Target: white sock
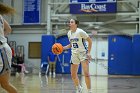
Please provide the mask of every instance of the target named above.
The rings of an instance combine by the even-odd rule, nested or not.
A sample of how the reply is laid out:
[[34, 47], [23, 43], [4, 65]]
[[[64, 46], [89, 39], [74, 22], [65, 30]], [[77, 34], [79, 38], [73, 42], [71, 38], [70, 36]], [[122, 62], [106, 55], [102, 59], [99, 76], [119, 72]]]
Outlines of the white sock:
[[89, 89], [88, 88], [88, 92], [91, 92], [93, 90]]
[[81, 87], [80, 83], [77, 87], [76, 85], [76, 89], [82, 88]]

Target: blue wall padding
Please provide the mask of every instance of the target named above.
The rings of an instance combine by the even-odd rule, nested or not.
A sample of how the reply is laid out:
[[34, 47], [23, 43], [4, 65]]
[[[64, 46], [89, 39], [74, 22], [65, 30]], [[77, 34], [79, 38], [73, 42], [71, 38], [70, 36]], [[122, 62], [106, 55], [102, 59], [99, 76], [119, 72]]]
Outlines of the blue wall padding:
[[134, 35], [133, 40], [133, 75], [140, 75], [140, 35]]
[[111, 75], [131, 75], [132, 73], [132, 38], [128, 36], [120, 35], [111, 35], [108, 37], [109, 45], [109, 49], [108, 47], [109, 52], [108, 59], [108, 73]]
[[52, 48], [52, 46], [55, 42], [55, 37], [52, 35], [42, 35], [42, 39], [41, 50], [41, 63], [44, 62], [48, 62], [47, 57], [49, 52]]
[[[59, 73], [70, 73], [70, 63], [71, 50], [69, 48], [68, 53], [64, 53], [63, 51], [63, 53], [59, 55], [60, 61], [57, 61], [57, 65], [56, 69], [58, 70], [55, 70]], [[69, 41], [67, 36], [65, 35], [66, 36], [61, 36], [56, 39], [57, 44], [58, 43], [61, 43], [63, 47], [64, 46], [65, 46], [69, 44]], [[67, 63], [69, 66], [67, 67], [64, 66], [64, 72], [62, 72], [62, 70], [61, 65], [64, 65], [62, 64], [61, 64], [63, 61], [63, 54], [65, 58], [64, 57], [64, 62]], [[67, 56], [66, 57], [66, 55], [67, 55]]]
[[[70, 61], [71, 55], [71, 51], [69, 48], [68, 53], [64, 53], [63, 51], [63, 53], [59, 55], [60, 60], [57, 61], [57, 65], [56, 69], [58, 70], [55, 70], [59, 73], [70, 73]], [[64, 46], [65, 46], [69, 44], [69, 41], [67, 36], [65, 35], [63, 36], [61, 36], [56, 39], [57, 44], [58, 43], [61, 43], [63, 47]], [[63, 55], [64, 57], [64, 63], [65, 63], [69, 66], [64, 66], [63, 70], [64, 68], [64, 70], [63, 72], [61, 65], [65, 65], [61, 63], [63, 63]]]

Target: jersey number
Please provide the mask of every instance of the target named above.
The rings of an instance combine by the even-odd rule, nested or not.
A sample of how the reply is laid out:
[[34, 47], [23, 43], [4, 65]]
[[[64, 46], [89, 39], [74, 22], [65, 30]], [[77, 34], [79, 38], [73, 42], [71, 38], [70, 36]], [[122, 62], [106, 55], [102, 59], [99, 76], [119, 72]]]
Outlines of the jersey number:
[[77, 43], [73, 43], [73, 48], [78, 48], [78, 44]]

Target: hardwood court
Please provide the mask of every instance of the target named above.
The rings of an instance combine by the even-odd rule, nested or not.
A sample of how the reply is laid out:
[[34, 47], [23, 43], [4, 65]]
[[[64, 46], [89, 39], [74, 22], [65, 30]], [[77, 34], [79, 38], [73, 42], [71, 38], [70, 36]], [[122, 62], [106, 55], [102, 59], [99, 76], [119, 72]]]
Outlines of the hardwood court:
[[[12, 76], [11, 80], [10, 80], [13, 85], [18, 89], [19, 93], [76, 93], [70, 75], [69, 75], [63, 74], [65, 75], [58, 75], [54, 78], [49, 76], [29, 75], [23, 76], [22, 77], [18, 75], [16, 76]], [[125, 78], [125, 77], [120, 78], [116, 77], [109, 77], [101, 76], [95, 77], [97, 76], [91, 76], [92, 84], [92, 89], [93, 93], [139, 93], [140, 89], [140, 78], [129, 77]], [[87, 92], [84, 81], [84, 77], [79, 75], [81, 82], [82, 86], [84, 86], [84, 89], [82, 93], [87, 93]], [[0, 93], [6, 93], [5, 90], [3, 90], [0, 86]]]

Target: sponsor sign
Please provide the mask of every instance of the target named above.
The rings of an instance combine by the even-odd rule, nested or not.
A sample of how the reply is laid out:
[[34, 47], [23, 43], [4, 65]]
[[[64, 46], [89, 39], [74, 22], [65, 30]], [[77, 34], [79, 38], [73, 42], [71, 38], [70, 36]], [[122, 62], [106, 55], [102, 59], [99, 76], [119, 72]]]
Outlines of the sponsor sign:
[[[117, 9], [117, 7], [116, 0], [72, 0], [70, 2], [70, 13], [73, 14], [86, 14], [101, 13], [116, 13]], [[92, 1], [92, 3], [90, 2]]]

